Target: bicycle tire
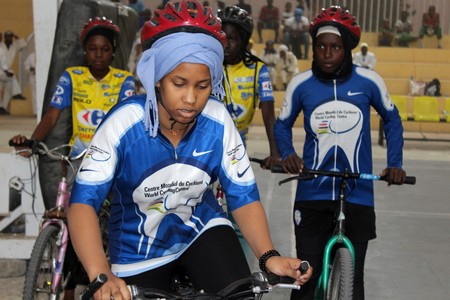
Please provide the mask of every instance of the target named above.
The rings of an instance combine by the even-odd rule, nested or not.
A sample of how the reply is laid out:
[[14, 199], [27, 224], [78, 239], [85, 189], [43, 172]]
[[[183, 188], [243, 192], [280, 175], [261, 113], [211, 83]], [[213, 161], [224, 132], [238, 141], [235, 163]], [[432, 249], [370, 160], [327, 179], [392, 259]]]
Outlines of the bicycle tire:
[[328, 283], [326, 300], [351, 300], [353, 296], [354, 268], [353, 263], [353, 259], [351, 253], [348, 248], [342, 247], [344, 248], [339, 248], [336, 252], [333, 262]]
[[[27, 268], [23, 291], [23, 299], [26, 300], [47, 299], [51, 299], [51, 288], [57, 255], [59, 249], [56, 243], [60, 229], [59, 226], [51, 224], [43, 229], [40, 233], [34, 245]], [[59, 299], [60, 295], [63, 291], [63, 277], [62, 277], [54, 299]]]

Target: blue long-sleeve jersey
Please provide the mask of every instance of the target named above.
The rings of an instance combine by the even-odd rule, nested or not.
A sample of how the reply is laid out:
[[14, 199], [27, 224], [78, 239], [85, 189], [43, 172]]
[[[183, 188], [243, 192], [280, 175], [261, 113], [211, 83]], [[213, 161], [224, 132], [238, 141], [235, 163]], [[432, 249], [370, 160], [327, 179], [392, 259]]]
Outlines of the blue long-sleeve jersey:
[[145, 96], [135, 96], [114, 106], [98, 128], [80, 167], [72, 192], [71, 203], [81, 203], [93, 206], [97, 211], [111, 190], [113, 194], [108, 234], [112, 267], [113, 272], [119, 276], [131, 276], [166, 264], [176, 259], [207, 229], [219, 225], [232, 225], [216, 199], [209, 185], [218, 179], [226, 192], [228, 209], [232, 211], [252, 202], [260, 200], [254, 175], [241, 138], [228, 112], [222, 103], [211, 98], [191, 129], [176, 147], [158, 131], [158, 136], [151, 138], [143, 123], [145, 102]]
[[[372, 173], [371, 129], [370, 125], [371, 107], [375, 109], [384, 122], [384, 128], [387, 141], [387, 166], [401, 168], [402, 164], [403, 130], [401, 120], [397, 109], [393, 103], [382, 78], [374, 71], [359, 67], [353, 65], [353, 71], [348, 77], [342, 80], [319, 80], [310, 70], [300, 74], [293, 78], [287, 88], [283, 105], [274, 128], [274, 136], [282, 158], [286, 157], [295, 152], [292, 139], [292, 128], [299, 114], [303, 111], [304, 121], [304, 129], [306, 133], [302, 157], [307, 168], [313, 169], [343, 171], [347, 169], [352, 172], [363, 173]], [[339, 194], [339, 179], [319, 177], [309, 181], [299, 181], [296, 194], [296, 201], [317, 200], [336, 200]], [[374, 206], [373, 182], [365, 180], [349, 180], [346, 190], [347, 201], [368, 206]]]

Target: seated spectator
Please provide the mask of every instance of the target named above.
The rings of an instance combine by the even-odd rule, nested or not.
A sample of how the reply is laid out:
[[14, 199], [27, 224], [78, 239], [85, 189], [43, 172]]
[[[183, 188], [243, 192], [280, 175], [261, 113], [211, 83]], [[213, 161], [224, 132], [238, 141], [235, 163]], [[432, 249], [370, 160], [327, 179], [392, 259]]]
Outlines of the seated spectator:
[[353, 56], [353, 63], [359, 66], [369, 69], [374, 69], [376, 64], [376, 58], [375, 54], [369, 51], [368, 50], [368, 44], [363, 42], [364, 43], [361, 43], [360, 51], [355, 53]]
[[164, 9], [164, 8], [168, 1], [169, 3], [169, 0], [161, 0], [161, 2], [157, 7], [157, 9]]
[[225, 9], [226, 5], [224, 1], [220, 1], [218, 0], [217, 3], [215, 11], [214, 10], [215, 15], [217, 15], [219, 11], [223, 11]]
[[260, 12], [259, 19], [257, 25], [257, 29], [259, 37], [259, 42], [261, 43], [263, 42], [262, 37], [262, 29], [273, 29], [275, 32], [275, 36], [274, 41], [277, 42], [278, 40], [278, 36], [280, 23], [279, 18], [279, 8], [273, 5], [274, 0], [267, 0], [267, 5], [262, 7]]
[[440, 25], [440, 18], [439, 13], [437, 13], [434, 5], [430, 5], [427, 12], [423, 14], [422, 25], [419, 34], [419, 42], [418, 47], [422, 49], [422, 40], [425, 35], [430, 36], [436, 35], [437, 39], [437, 47], [442, 49], [441, 43], [442, 35], [442, 31]]
[[291, 18], [295, 17], [294, 16], [294, 12], [292, 9], [292, 3], [290, 2], [286, 2], [284, 11], [281, 14], [281, 30], [283, 33], [283, 43], [287, 45], [291, 44], [290, 43], [289, 38], [289, 32], [285, 27], [285, 22]]
[[297, 8], [301, 8], [303, 11], [303, 15], [307, 18], [309, 19], [310, 17], [310, 12], [309, 8], [308, 1], [304, 0], [297, 0]]
[[23, 100], [27, 99], [22, 94], [22, 90], [20, 86], [13, 70], [13, 66], [16, 55], [20, 50], [26, 46], [26, 41], [15, 34], [11, 31], [6, 31], [4, 34], [4, 42], [0, 37], [0, 109], [0, 115], [9, 115], [10, 101], [12, 99]]
[[378, 45], [381, 46], [388, 46], [388, 47], [392, 46], [392, 42], [394, 38], [394, 34], [392, 28], [391, 28], [389, 19], [384, 19], [382, 23], [382, 26], [379, 31], [378, 41]]
[[143, 2], [141, 1], [143, 0], [129, 0], [128, 4], [128, 8], [129, 7], [135, 10], [138, 15], [139, 15], [144, 11], [145, 7]]
[[395, 27], [396, 35], [396, 39], [398, 46], [403, 47], [409, 47], [410, 42], [415, 42], [418, 38], [412, 34], [412, 30], [413, 30], [411, 21], [409, 20], [408, 19], [408, 12], [406, 11], [402, 11], [400, 19], [396, 22]]
[[149, 8], [145, 9], [139, 14], [139, 28], [142, 28], [143, 25], [152, 18], [152, 12]]
[[242, 9], [243, 9], [248, 12], [249, 15], [252, 15], [252, 8], [250, 4], [247, 4], [246, 5], [245, 0], [239, 0], [237, 4], [235, 5], [238, 7]]
[[268, 67], [269, 73], [270, 78], [273, 85], [276, 86], [277, 78], [277, 68], [276, 70], [277, 63], [279, 56], [278, 51], [274, 48], [275, 45], [273, 40], [269, 40], [266, 42], [266, 46], [259, 57], [266, 65]]
[[251, 39], [250, 38], [247, 46], [247, 49], [252, 55], [257, 56], [258, 56], [257, 53], [255, 49], [253, 49], [254, 41]]
[[[285, 21], [285, 31], [289, 36], [289, 44], [292, 51], [298, 59], [308, 59], [309, 45], [310, 40], [309, 31], [309, 21], [303, 14], [303, 10], [300, 8], [296, 8], [293, 17]], [[301, 50], [303, 45], [304, 51]]]
[[277, 67], [280, 73], [280, 75], [283, 85], [284, 90], [286, 89], [287, 85], [292, 78], [295, 74], [299, 73], [298, 66], [298, 61], [296, 57], [289, 49], [286, 45], [282, 44], [278, 47], [279, 57], [277, 63]]

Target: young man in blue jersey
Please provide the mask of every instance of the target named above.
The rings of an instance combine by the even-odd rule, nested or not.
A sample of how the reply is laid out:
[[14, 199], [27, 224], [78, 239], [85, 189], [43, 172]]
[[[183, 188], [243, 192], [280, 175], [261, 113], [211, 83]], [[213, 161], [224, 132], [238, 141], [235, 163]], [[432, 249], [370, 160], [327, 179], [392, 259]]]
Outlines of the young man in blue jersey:
[[[176, 3], [168, 2], [164, 9], [144, 25], [142, 32], [143, 53], [136, 70], [147, 94], [132, 97], [113, 108], [96, 131], [76, 178], [72, 194], [68, 217], [70, 232], [74, 247], [91, 281], [103, 272], [109, 279], [96, 294], [97, 298], [130, 299], [126, 283], [170, 291], [171, 278], [176, 269], [183, 268], [196, 287], [210, 293], [218, 292], [232, 282], [250, 276], [250, 270], [232, 225], [216, 199], [209, 185], [219, 179], [227, 194], [228, 206], [264, 270], [280, 275], [293, 277], [297, 283], [304, 284], [311, 275], [311, 270], [302, 276], [298, 270], [301, 259], [283, 257], [274, 249], [252, 169], [240, 136], [230, 116], [220, 99], [224, 94], [222, 83], [223, 44], [226, 40], [219, 21], [208, 7], [204, 7], [196, 0], [184, 0]], [[109, 262], [103, 250], [96, 212], [109, 192], [112, 193], [109, 229]]]
[[[331, 6], [318, 14], [311, 23], [309, 31], [313, 41], [313, 58], [312, 69], [294, 76], [288, 85], [283, 106], [276, 122], [274, 131], [277, 145], [281, 153], [285, 170], [290, 173], [297, 174], [305, 167], [309, 169], [347, 171], [358, 173], [372, 173], [372, 160], [370, 126], [371, 106], [375, 109], [384, 121], [387, 140], [387, 167], [380, 173], [389, 177], [389, 184], [402, 184], [406, 175], [402, 167], [403, 130], [399, 114], [390, 97], [385, 84], [381, 77], [375, 71], [353, 65], [351, 52], [359, 43], [361, 31], [353, 16], [347, 11], [337, 6]], [[293, 215], [295, 229], [297, 256], [308, 259], [315, 269], [312, 279], [299, 291], [293, 292], [291, 299], [313, 299], [316, 285], [322, 270], [322, 261], [325, 245], [333, 233], [336, 207], [340, 188], [338, 179], [330, 177], [319, 177], [312, 180], [298, 182]], [[376, 238], [373, 181], [348, 180], [346, 191], [346, 234], [353, 243], [355, 250], [355, 275], [353, 299], [358, 300], [364, 299], [364, 262], [369, 240]], [[297, 154], [294, 148], [292, 138], [292, 127], [301, 111], [304, 116], [304, 128], [306, 133], [302, 158]]]

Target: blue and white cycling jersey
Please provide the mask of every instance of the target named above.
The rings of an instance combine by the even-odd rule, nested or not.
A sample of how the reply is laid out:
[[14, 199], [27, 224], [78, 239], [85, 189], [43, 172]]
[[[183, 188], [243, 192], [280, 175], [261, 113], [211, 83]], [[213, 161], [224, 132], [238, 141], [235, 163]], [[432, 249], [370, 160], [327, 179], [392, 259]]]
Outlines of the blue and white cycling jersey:
[[[303, 111], [304, 119], [304, 127], [306, 134], [302, 157], [307, 168], [312, 169], [343, 171], [347, 169], [352, 172], [365, 173], [372, 173], [372, 157], [370, 120], [371, 106], [375, 109], [384, 122], [384, 127], [387, 140], [387, 166], [402, 168], [403, 129], [397, 108], [393, 104], [384, 82], [380, 76], [374, 71], [359, 67], [353, 66], [353, 72], [349, 77], [341, 81], [332, 80], [326, 81], [320, 80], [309, 70], [294, 77], [287, 88], [282, 109], [275, 125], [274, 134], [278, 148], [283, 159], [295, 152], [292, 140], [292, 127], [298, 115]], [[322, 177], [309, 181], [299, 181], [296, 194], [296, 201], [309, 200], [335, 200], [339, 194], [339, 179]], [[374, 207], [373, 182], [364, 180], [349, 180], [346, 190], [348, 202]]]
[[228, 209], [233, 210], [260, 199], [254, 175], [246, 151], [239, 134], [228, 112], [222, 103], [212, 98], [208, 102], [193, 127], [184, 137], [176, 148], [160, 133], [154, 138], [150, 137], [143, 122], [145, 102], [145, 95], [131, 97], [113, 107], [97, 130], [80, 167], [72, 193], [71, 203], [83, 203], [93, 206], [98, 211], [101, 204], [111, 190], [113, 194], [109, 227], [110, 257], [113, 272], [119, 276], [131, 276], [166, 264], [180, 256], [186, 248], [208, 228], [219, 225], [232, 226], [226, 215], [216, 200], [210, 184], [219, 179], [226, 192]]

